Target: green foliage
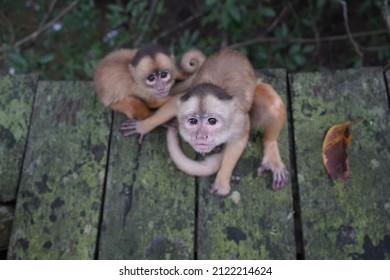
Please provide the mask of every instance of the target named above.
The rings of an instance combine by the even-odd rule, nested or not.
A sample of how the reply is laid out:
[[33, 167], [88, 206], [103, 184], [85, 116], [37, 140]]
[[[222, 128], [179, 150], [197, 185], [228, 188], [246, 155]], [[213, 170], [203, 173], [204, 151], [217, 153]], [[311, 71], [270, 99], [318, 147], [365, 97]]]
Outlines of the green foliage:
[[176, 52], [178, 52], [182, 53], [196, 45], [197, 42], [199, 38], [200, 32], [197, 30], [196, 30], [192, 32], [189, 30], [185, 30], [181, 37], [179, 39]]
[[129, 1], [125, 5], [113, 4], [108, 5], [109, 11], [106, 16], [107, 22], [107, 27], [112, 29], [112, 36], [106, 36], [104, 41], [112, 47], [125, 45], [128, 47], [138, 47], [148, 33], [156, 32], [159, 28], [160, 21], [160, 17], [165, 11], [163, 1], [158, 1], [155, 7], [151, 8], [148, 4], [149, 1], [141, 0], [135, 0]]
[[[134, 48], [149, 42], [154, 42], [169, 46], [178, 56], [191, 47], [197, 47], [209, 55], [224, 46], [231, 46], [248, 55], [255, 68], [286, 68], [290, 71], [304, 71], [374, 65], [385, 65], [390, 54], [389, 34], [384, 31], [354, 38], [364, 53], [362, 57], [357, 54], [348, 38], [341, 40], [331, 38], [335, 35], [346, 34], [342, 6], [338, 1], [312, 0], [285, 1], [225, 0], [167, 1], [138, 0], [104, 1], [83, 0], [50, 28], [26, 43], [15, 45], [18, 41], [40, 29], [44, 17], [48, 23], [74, 0], [57, 1], [52, 13], [47, 15], [51, 1], [39, 0], [19, 1], [3, 0], [0, 15], [0, 61], [0, 74], [11, 73], [28, 73], [35, 72], [48, 79], [91, 79], [94, 66], [108, 51], [124, 47]], [[349, 21], [351, 32], [387, 30], [381, 13], [380, 0], [363, 0], [361, 1], [348, 1]]]
[[[10, 47], [4, 52], [5, 56], [4, 66], [7, 67], [2, 72], [14, 71], [16, 73], [29, 73], [33, 72], [38, 73], [44, 78], [51, 79], [77, 79], [91, 77], [93, 67], [100, 58], [103, 52], [102, 45], [96, 31], [96, 24], [98, 11], [95, 6], [94, 1], [90, 0], [80, 2], [77, 7], [70, 12], [52, 27], [48, 29], [36, 40], [32, 44], [28, 44], [22, 47], [16, 48]], [[16, 26], [23, 23], [11, 16], [20, 17], [17, 7], [22, 4], [10, 1], [6, 7], [10, 9], [10, 16]], [[37, 19], [37, 25], [45, 17], [45, 12], [48, 8], [48, 1], [34, 1], [40, 12]], [[15, 30], [16, 36], [20, 39], [30, 34], [22, 28]], [[24, 17], [29, 21], [31, 17], [36, 15], [25, 11]], [[61, 9], [65, 7], [73, 1], [61, 1]], [[2, 43], [8, 43], [7, 41], [2, 39]], [[53, 11], [58, 13], [60, 9]]]

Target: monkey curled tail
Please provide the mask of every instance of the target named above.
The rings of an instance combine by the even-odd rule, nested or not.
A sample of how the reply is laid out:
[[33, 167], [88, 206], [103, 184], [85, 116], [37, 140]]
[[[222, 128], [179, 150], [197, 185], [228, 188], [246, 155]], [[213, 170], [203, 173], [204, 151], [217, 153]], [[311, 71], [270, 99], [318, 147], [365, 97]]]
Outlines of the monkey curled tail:
[[193, 83], [193, 80], [202, 65], [206, 59], [206, 57], [203, 52], [197, 49], [193, 48], [185, 52], [182, 57], [180, 63], [181, 68], [187, 75], [186, 79], [180, 82], [175, 84], [171, 90], [171, 95], [176, 95], [174, 94], [182, 93], [190, 88]]
[[[264, 130], [263, 144], [264, 148], [262, 163], [257, 170], [257, 176], [261, 176], [266, 170], [272, 171], [273, 176], [272, 189], [276, 190], [282, 187], [288, 180], [288, 172], [285, 167], [280, 156], [277, 140], [280, 133], [285, 123], [285, 117], [286, 113], [284, 104], [277, 93], [270, 85], [258, 81], [255, 92], [252, 107], [250, 111], [250, 119], [252, 127], [263, 126]], [[179, 145], [176, 128], [169, 127], [167, 134], [167, 144], [169, 153], [172, 160], [179, 169], [192, 176], [208, 176], [217, 172], [221, 165], [223, 157], [223, 153], [214, 154], [207, 157], [202, 161], [198, 161], [190, 159], [183, 153]]]

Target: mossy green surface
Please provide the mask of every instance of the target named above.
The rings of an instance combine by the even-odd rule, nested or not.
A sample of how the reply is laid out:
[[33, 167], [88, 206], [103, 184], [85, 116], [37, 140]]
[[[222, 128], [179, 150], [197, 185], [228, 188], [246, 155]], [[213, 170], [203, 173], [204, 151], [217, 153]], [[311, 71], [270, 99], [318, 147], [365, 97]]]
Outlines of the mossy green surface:
[[389, 103], [389, 110], [390, 108], [390, 70], [387, 70], [385, 73], [386, 84], [387, 92], [387, 99]]
[[[364, 68], [338, 71], [331, 73], [302, 73], [290, 75], [290, 81], [292, 96], [298, 178], [301, 201], [303, 232], [305, 247], [305, 255], [307, 259], [390, 259], [390, 179], [389, 175], [390, 167], [390, 115], [383, 73], [381, 68]], [[322, 144], [326, 132], [331, 126], [352, 119], [361, 119], [351, 127], [353, 138], [347, 150], [349, 157], [350, 175], [345, 184], [331, 181], [324, 168], [322, 158]]]
[[159, 128], [147, 134], [142, 145], [137, 144], [138, 136], [124, 138], [119, 131], [120, 124], [126, 119], [121, 115], [115, 113], [112, 137], [108, 176], [104, 210], [103, 226], [100, 240], [99, 259], [192, 259], [194, 254], [195, 196], [195, 179], [177, 170], [169, 157], [166, 146], [166, 129]]
[[14, 218], [15, 210], [13, 206], [11, 205], [1, 204], [0, 202], [0, 251], [7, 250], [12, 226], [12, 222]]
[[29, 126], [38, 76], [36, 75], [20, 75], [16, 76], [4, 76], [0, 77], [0, 168], [0, 202], [5, 202], [14, 201], [16, 198], [17, 185], [18, 185], [27, 138]]
[[[216, 197], [210, 193], [210, 187], [215, 177], [199, 178], [198, 241], [198, 259], [295, 259], [295, 253], [291, 183], [286, 184], [283, 189], [274, 192], [271, 187], [272, 183], [272, 177], [270, 171], [261, 177], [256, 177], [256, 170], [260, 165], [262, 157], [262, 130], [254, 130], [251, 134], [248, 146], [241, 157], [233, 173], [231, 182], [232, 192], [228, 197]], [[259, 75], [263, 81], [272, 84], [287, 105], [287, 89], [286, 82], [287, 78], [285, 70], [275, 69], [276, 70], [260, 71]], [[289, 169], [289, 147], [287, 122], [279, 139], [279, 146], [282, 158], [287, 168]]]
[[39, 82], [36, 97], [26, 155], [17, 201], [15, 219], [8, 254], [9, 259], [93, 259], [96, 251], [97, 238], [103, 191], [111, 118], [111, 113], [100, 104], [95, 95], [92, 83], [88, 82]]

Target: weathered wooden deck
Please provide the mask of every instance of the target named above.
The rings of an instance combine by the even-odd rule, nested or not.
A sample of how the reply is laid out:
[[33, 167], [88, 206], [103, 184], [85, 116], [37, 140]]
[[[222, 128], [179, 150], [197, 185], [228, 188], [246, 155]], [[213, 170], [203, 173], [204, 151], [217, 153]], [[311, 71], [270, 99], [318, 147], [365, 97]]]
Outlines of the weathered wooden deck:
[[[233, 193], [225, 199], [208, 194], [211, 178], [194, 178], [179, 172], [169, 159], [165, 143], [165, 128], [160, 128], [148, 135], [141, 147], [135, 138], [123, 138], [119, 132], [119, 125], [125, 118], [103, 107], [97, 99], [91, 82], [64, 82], [42, 81], [34, 75], [0, 77], [0, 203], [16, 201], [16, 210], [8, 251], [8, 259], [280, 259], [390, 259], [390, 114], [387, 84], [390, 78], [381, 68], [362, 68], [323, 73], [307, 73], [289, 74], [284, 70], [267, 70], [258, 72], [264, 80], [274, 85], [288, 107], [289, 119], [280, 140], [281, 154], [290, 171], [290, 181], [282, 191], [271, 192], [271, 174], [257, 179], [255, 172], [262, 156], [261, 131], [253, 131], [249, 145], [236, 168], [232, 179]], [[334, 124], [358, 117], [362, 119], [352, 127], [353, 139], [348, 149], [351, 175], [347, 181], [348, 191], [341, 184], [332, 182], [324, 170], [321, 157], [322, 143], [326, 130]], [[0, 227], [3, 238], [7, 232]]]

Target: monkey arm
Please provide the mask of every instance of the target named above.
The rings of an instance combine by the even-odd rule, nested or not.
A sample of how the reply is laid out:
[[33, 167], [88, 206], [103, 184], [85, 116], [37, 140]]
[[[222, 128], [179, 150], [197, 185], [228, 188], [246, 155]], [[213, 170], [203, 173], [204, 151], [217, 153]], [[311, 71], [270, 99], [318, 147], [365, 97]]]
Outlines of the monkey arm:
[[227, 195], [230, 191], [230, 181], [233, 171], [235, 167], [247, 144], [249, 136], [249, 119], [247, 122], [247, 127], [239, 139], [237, 139], [227, 142], [224, 151], [221, 166], [218, 172], [214, 183], [211, 190], [212, 193], [220, 195]]
[[212, 186], [211, 193], [221, 195], [227, 195], [230, 191], [230, 181], [232, 174], [233, 170], [235, 167], [239, 159], [245, 148], [247, 143], [248, 137], [246, 136], [237, 141], [227, 143], [224, 152], [221, 166], [217, 174], [215, 181]]
[[132, 119], [124, 123], [121, 128], [122, 133], [124, 137], [130, 136], [134, 134], [140, 134], [140, 143], [142, 143], [143, 136], [158, 126], [165, 123], [171, 119], [176, 116], [177, 112], [177, 106], [176, 106], [178, 98], [182, 95], [176, 95], [164, 104], [153, 114], [148, 118], [138, 121], [139, 120]]
[[114, 102], [109, 105], [111, 109], [124, 113], [130, 119], [134, 118], [142, 120], [147, 118], [151, 116], [153, 113], [145, 103], [137, 97], [130, 96], [122, 99], [116, 102]]

